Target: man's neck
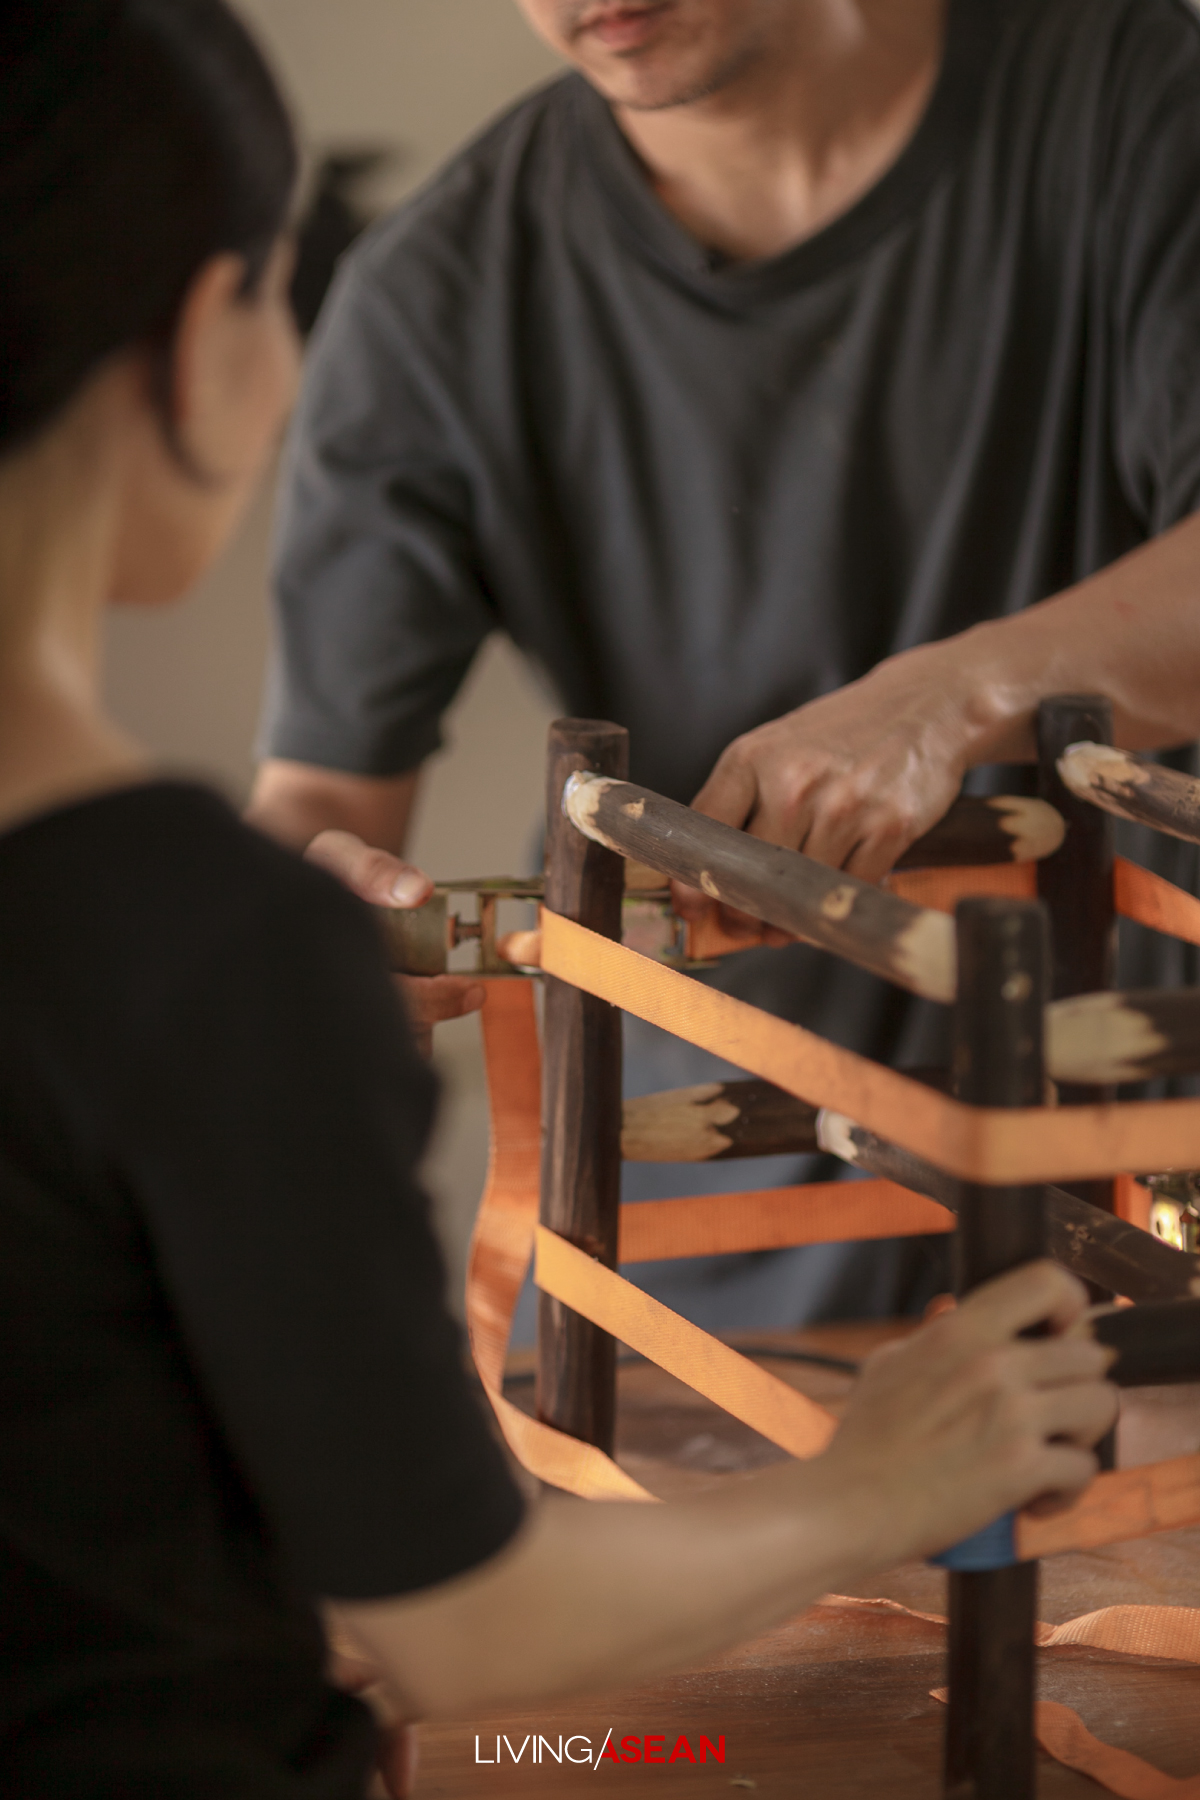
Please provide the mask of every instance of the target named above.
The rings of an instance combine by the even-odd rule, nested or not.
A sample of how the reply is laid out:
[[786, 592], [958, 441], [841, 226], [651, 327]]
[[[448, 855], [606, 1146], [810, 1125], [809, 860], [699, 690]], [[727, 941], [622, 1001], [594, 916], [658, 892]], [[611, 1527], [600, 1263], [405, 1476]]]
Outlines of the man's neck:
[[699, 242], [733, 260], [752, 261], [780, 255], [845, 213], [893, 164], [915, 132], [938, 76], [942, 60], [946, 0], [811, 0], [790, 12], [779, 42], [768, 45], [732, 82], [704, 100], [654, 111], [615, 108], [619, 125], [643, 161], [659, 200]]

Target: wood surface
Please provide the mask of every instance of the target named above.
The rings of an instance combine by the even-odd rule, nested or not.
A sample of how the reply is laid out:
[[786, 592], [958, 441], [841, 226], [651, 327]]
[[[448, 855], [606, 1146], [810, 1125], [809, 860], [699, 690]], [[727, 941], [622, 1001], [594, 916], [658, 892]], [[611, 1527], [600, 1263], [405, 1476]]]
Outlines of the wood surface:
[[[540, 1222], [610, 1268], [616, 1267], [620, 1202], [621, 1024], [619, 1009], [549, 975], [544, 981], [543, 1040], [543, 1143]], [[550, 726], [547, 777], [546, 901], [557, 912], [608, 938], [620, 939], [624, 871], [622, 857], [582, 837], [562, 815], [561, 796], [568, 777], [581, 770], [621, 777], [628, 769], [628, 733], [603, 721], [559, 720]], [[538, 1417], [566, 1433], [611, 1453], [615, 1419], [615, 1345], [608, 1335], [546, 1294], [538, 1294]]]
[[816, 1151], [816, 1109], [763, 1079], [709, 1083], [629, 1099], [624, 1102], [622, 1152], [626, 1160], [648, 1162], [695, 1162]]
[[[1139, 1303], [1189, 1297], [1193, 1280], [1200, 1279], [1200, 1257], [1177, 1249], [1131, 1223], [1094, 1206], [1066, 1190], [1053, 1186], [1046, 1188], [1047, 1252], [1052, 1258], [1105, 1291], [1120, 1294]], [[818, 1115], [819, 1146], [870, 1174], [890, 1179], [955, 1211], [961, 1184], [928, 1162], [837, 1115]]]
[[580, 777], [565, 790], [565, 805], [572, 822], [585, 836], [707, 893], [709, 897], [833, 952], [924, 997], [948, 1003], [954, 995], [954, 935], [948, 916], [912, 906], [884, 890], [798, 854], [770, 845], [633, 784]]
[[1099, 1341], [1119, 1350], [1118, 1358], [1107, 1377], [1121, 1387], [1160, 1386], [1200, 1382], [1200, 1299], [1182, 1299], [1170, 1302], [1134, 1306], [1100, 1314], [1091, 1321], [1092, 1333]]
[[[1069, 745], [1087, 739], [1110, 745], [1113, 737], [1113, 708], [1107, 697], [1064, 695], [1042, 701], [1037, 718], [1039, 795], [1059, 812], [1067, 829], [1061, 848], [1037, 865], [1038, 894], [1049, 908], [1052, 952], [1051, 999], [1056, 1000], [1112, 989], [1116, 980], [1117, 934], [1114, 887], [1115, 828], [1111, 817], [1072, 792], [1063, 781], [1057, 764]], [[1098, 1103], [1116, 1098], [1111, 1083], [1078, 1084], [1056, 1077], [1059, 1105]], [[1072, 1193], [1110, 1213], [1115, 1209], [1115, 1184], [1109, 1179], [1070, 1184]], [[1107, 1298], [1105, 1290], [1093, 1285], [1093, 1298]], [[1103, 1461], [1111, 1460], [1111, 1447], [1104, 1448]]]
[[898, 870], [982, 866], [1040, 860], [1056, 851], [1064, 840], [1064, 820], [1054, 805], [1042, 799], [1006, 796], [980, 797], [960, 796], [936, 825], [903, 853], [894, 866]]
[[1078, 741], [1065, 749], [1058, 764], [1063, 783], [1074, 795], [1118, 817], [1145, 824], [1190, 842], [1200, 842], [1200, 781], [1135, 754], [1113, 748], [1104, 741]]
[[1102, 1084], [1142, 1081], [1161, 1075], [1192, 1072], [1200, 1069], [1200, 989], [1182, 988], [1080, 994], [1073, 998], [1054, 1002], [1046, 1011], [1046, 1055], [1049, 1071], [1055, 1080], [1082, 1082], [1089, 1077]]
[[[1033, 1721], [1037, 1563], [1022, 1563], [1005, 1569], [951, 1573], [949, 1585], [949, 1689], [944, 1784], [947, 1800], [1032, 1800], [1036, 1786]], [[956, 1097], [968, 1103], [1007, 1109], [1039, 1104], [1044, 1091], [1042, 1022], [1050, 976], [1048, 918], [1042, 902], [964, 899], [956, 910], [959, 980], [953, 1017], [952, 1076]], [[960, 1296], [1011, 1269], [1045, 1254], [1047, 1245], [1045, 1194], [1042, 1186], [995, 1188], [963, 1183], [959, 1196], [955, 1254], [955, 1286]]]

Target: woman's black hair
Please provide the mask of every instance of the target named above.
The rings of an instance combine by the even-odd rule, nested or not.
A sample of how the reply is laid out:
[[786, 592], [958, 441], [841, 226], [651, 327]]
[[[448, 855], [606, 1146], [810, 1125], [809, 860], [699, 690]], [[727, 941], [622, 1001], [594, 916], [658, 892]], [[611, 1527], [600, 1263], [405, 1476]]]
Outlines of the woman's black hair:
[[0, 458], [33, 438], [61, 411], [109, 356], [137, 345], [169, 346], [181, 303], [198, 270], [214, 255], [227, 251], [246, 259], [248, 292], [256, 285], [286, 220], [297, 171], [295, 140], [285, 106], [258, 48], [221, 0], [0, 0]]

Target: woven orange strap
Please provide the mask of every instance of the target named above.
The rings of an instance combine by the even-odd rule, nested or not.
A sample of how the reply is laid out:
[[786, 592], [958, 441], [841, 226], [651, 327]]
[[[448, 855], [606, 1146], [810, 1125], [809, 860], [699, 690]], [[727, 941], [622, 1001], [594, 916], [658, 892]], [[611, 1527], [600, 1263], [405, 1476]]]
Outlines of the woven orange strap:
[[767, 1250], [818, 1243], [851, 1241], [952, 1232], [955, 1218], [947, 1209], [888, 1180], [866, 1180], [858, 1182], [836, 1182], [636, 1203], [621, 1209], [619, 1256], [620, 1263]]
[[546, 1291], [799, 1459], [815, 1455], [825, 1448], [837, 1425], [832, 1415], [824, 1408], [646, 1294], [557, 1235], [539, 1226], [537, 1231], [535, 1278], [540, 1289]]
[[1117, 912], [1122, 916], [1192, 944], [1200, 944], [1200, 900], [1157, 875], [1123, 858], [1117, 857], [1114, 871], [1114, 899]]
[[1200, 1524], [1200, 1453], [1100, 1475], [1069, 1509], [1045, 1519], [1020, 1514], [1016, 1524], [1016, 1547], [1019, 1558], [1031, 1560], [1063, 1551], [1090, 1550], [1171, 1529]]
[[[897, 871], [885, 879], [886, 888], [909, 903], [952, 914], [960, 899], [984, 894], [1020, 899], [1037, 897], [1036, 863]], [[1190, 943], [1200, 944], [1200, 901], [1163, 878], [1119, 856], [1114, 862], [1114, 906], [1119, 915]], [[735, 933], [726, 929], [714, 913], [689, 928], [689, 954], [699, 959], [717, 957], [762, 942], [762, 928], [752, 924]]]
[[542, 969], [768, 1080], [808, 1102], [840, 1112], [963, 1179], [1004, 1185], [1111, 1175], [1127, 1169], [1200, 1166], [1200, 1100], [1134, 1101], [1120, 1105], [998, 1110], [964, 1105], [841, 1047], [545, 910], [542, 919]]
[[[483, 1018], [492, 1118], [492, 1159], [470, 1251], [467, 1298], [468, 1325], [478, 1370], [508, 1442], [525, 1467], [553, 1485], [589, 1498], [653, 1498], [604, 1454], [530, 1418], [503, 1398], [502, 1383], [511, 1320], [537, 1237], [540, 1148], [540, 1053], [530, 982], [506, 979], [489, 982]], [[562, 1299], [708, 1396], [785, 1447], [813, 1443], [826, 1429], [824, 1411], [565, 1243], [551, 1237], [548, 1259], [542, 1246], [540, 1275]], [[794, 1197], [814, 1190], [782, 1190], [782, 1203], [767, 1193], [651, 1203], [622, 1209], [622, 1250], [660, 1257], [682, 1252], [664, 1233], [671, 1220], [684, 1226], [694, 1255], [719, 1247], [752, 1249], [823, 1240], [813, 1231], [832, 1232], [841, 1208], [859, 1212], [862, 1237], [903, 1230], [904, 1207], [929, 1230], [943, 1229], [950, 1218], [942, 1209], [888, 1183], [844, 1184], [836, 1209], [827, 1190], [815, 1192], [815, 1221]], [[1018, 1520], [1018, 1552], [1030, 1559], [1062, 1550], [1090, 1548], [1200, 1522], [1200, 1455], [1100, 1476], [1073, 1508], [1052, 1518]], [[740, 1209], [716, 1236], [715, 1212], [724, 1203]], [[889, 1213], [893, 1192], [900, 1211]]]
[[523, 1466], [545, 1482], [589, 1499], [651, 1500], [655, 1499], [602, 1452], [533, 1419], [505, 1399], [502, 1387], [512, 1316], [531, 1260], [537, 1221], [540, 1170], [541, 1060], [531, 982], [507, 978], [488, 981], [483, 1026], [491, 1117], [491, 1153], [488, 1176], [469, 1250], [467, 1290], [467, 1323], [476, 1368], [508, 1444]]

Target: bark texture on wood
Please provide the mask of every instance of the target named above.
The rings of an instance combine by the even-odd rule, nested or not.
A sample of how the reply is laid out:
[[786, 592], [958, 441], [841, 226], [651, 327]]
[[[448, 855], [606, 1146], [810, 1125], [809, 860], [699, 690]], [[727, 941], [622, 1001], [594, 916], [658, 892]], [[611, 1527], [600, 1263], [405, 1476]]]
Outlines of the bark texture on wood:
[[[1051, 996], [1054, 1001], [1111, 989], [1116, 980], [1117, 926], [1114, 891], [1115, 833], [1112, 818], [1076, 795], [1063, 781], [1058, 764], [1068, 746], [1085, 738], [1109, 744], [1113, 735], [1112, 705], [1106, 697], [1058, 696], [1043, 702], [1038, 712], [1039, 792], [1063, 817], [1067, 831], [1062, 848], [1038, 866], [1038, 892], [1050, 910], [1053, 957]], [[1063, 1105], [1103, 1102], [1113, 1097], [1111, 1074], [1084, 1082], [1056, 1075], [1051, 1067], [1052, 1078], [1059, 1080], [1058, 1100]], [[1080, 1197], [1112, 1213], [1116, 1200], [1112, 1179], [1078, 1182], [1071, 1187]], [[1106, 1467], [1112, 1462], [1113, 1445], [1101, 1451]]]
[[1107, 1377], [1121, 1387], [1150, 1386], [1200, 1382], [1200, 1299], [1187, 1299], [1167, 1303], [1136, 1306], [1103, 1313], [1092, 1319], [1092, 1333], [1099, 1341], [1118, 1349], [1119, 1357]]
[[1146, 758], [1115, 748], [1102, 738], [1098, 741], [1077, 741], [1065, 747], [1058, 764], [1063, 784], [1077, 797], [1116, 816], [1147, 825], [1190, 842], [1200, 843], [1200, 780], [1164, 767]]
[[1194, 1072], [1200, 1068], [1200, 990], [1187, 988], [1082, 994], [1049, 1006], [1046, 1019], [1046, 1056], [1051, 1077], [1074, 1093], [1085, 1082], [1099, 1083], [1101, 1098], [1110, 1093], [1112, 1084], [1146, 1080], [1159, 1075]]
[[960, 796], [937, 824], [903, 853], [894, 866], [899, 869], [978, 866], [1037, 861], [1056, 852], [1063, 842], [1066, 825], [1054, 806], [1040, 799], [1004, 796], [986, 797]]
[[[550, 976], [544, 982], [543, 1043], [543, 1145], [540, 1222], [610, 1268], [616, 1267], [620, 1192], [621, 1074], [621, 1019], [616, 1008]], [[620, 939], [624, 865], [620, 856], [582, 837], [562, 814], [562, 793], [570, 776], [581, 770], [621, 778], [628, 769], [628, 733], [602, 721], [560, 720], [550, 727], [547, 781], [546, 903], [557, 912], [608, 938]], [[548, 1295], [538, 1294], [537, 1416], [563, 1431], [611, 1454], [615, 1427], [615, 1343], [611, 1337]]]
[[[949, 1691], [944, 1791], [955, 1800], [1032, 1800], [1034, 1792], [1033, 1719], [1037, 1564], [1020, 1564], [1010, 1568], [950, 1575]], [[959, 994], [954, 1013], [953, 1076], [957, 1098], [976, 1105], [1016, 1108], [1039, 1104], [1043, 1095], [1042, 1022], [1049, 976], [1047, 914], [1039, 902], [961, 901], [956, 913], [959, 960]], [[1046, 1253], [1045, 1195], [1038, 1186], [998, 1188], [961, 1184], [955, 1245], [957, 1291], [964, 1296], [983, 1282]]]
[[564, 798], [569, 816], [584, 836], [697, 888], [715, 899], [833, 952], [924, 997], [949, 1003], [955, 988], [954, 937], [951, 921], [943, 914], [910, 905], [883, 890], [791, 851], [777, 848], [633, 784], [582, 777], [571, 783]]
[[767, 1155], [808, 1153], [816, 1150], [815, 1124], [817, 1109], [761, 1079], [729, 1082], [714, 1082], [625, 1100], [623, 1118], [622, 1151], [625, 1160], [649, 1162], [698, 1162]]

